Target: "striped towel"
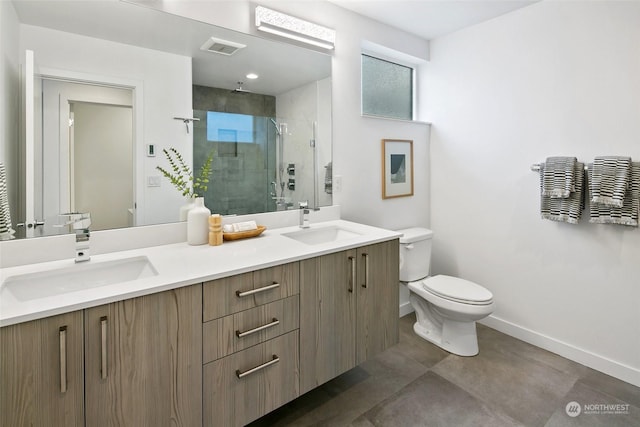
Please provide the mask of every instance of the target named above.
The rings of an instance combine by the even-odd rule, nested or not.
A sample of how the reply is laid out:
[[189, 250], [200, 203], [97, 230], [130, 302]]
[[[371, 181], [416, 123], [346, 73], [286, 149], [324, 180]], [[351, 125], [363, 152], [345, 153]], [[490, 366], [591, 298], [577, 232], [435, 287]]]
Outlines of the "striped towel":
[[540, 176], [541, 198], [541, 218], [551, 220], [565, 222], [573, 224], [577, 224], [584, 207], [584, 164], [576, 161], [574, 168], [574, 187], [575, 191], [571, 192], [568, 197], [564, 198], [553, 197], [542, 195], [544, 188], [544, 173], [545, 165], [541, 165]]
[[591, 202], [621, 208], [629, 185], [631, 168], [631, 159], [628, 157], [621, 157], [613, 156], [605, 157], [601, 156], [595, 158], [593, 165], [592, 176], [589, 182], [590, 196]]
[[[632, 162], [629, 186], [622, 203], [622, 207], [616, 207], [598, 203], [591, 203], [590, 210], [590, 218], [589, 222], [593, 223], [610, 224], [617, 224], [639, 227], [640, 203], [640, 162]], [[588, 165], [588, 172], [589, 180], [591, 181], [595, 165]], [[589, 197], [593, 199], [593, 192]], [[590, 192], [592, 186], [589, 184]]]
[[325, 167], [325, 179], [324, 184], [325, 192], [328, 194], [332, 194], [332, 162], [329, 162]]
[[575, 192], [575, 165], [578, 160], [574, 157], [548, 157], [545, 162], [541, 175], [543, 180], [542, 187], [542, 195], [554, 198], [565, 198], [569, 197], [571, 192]]
[[6, 240], [13, 239], [15, 231], [13, 230], [8, 200], [8, 194], [5, 169], [4, 164], [0, 162], [0, 240]]

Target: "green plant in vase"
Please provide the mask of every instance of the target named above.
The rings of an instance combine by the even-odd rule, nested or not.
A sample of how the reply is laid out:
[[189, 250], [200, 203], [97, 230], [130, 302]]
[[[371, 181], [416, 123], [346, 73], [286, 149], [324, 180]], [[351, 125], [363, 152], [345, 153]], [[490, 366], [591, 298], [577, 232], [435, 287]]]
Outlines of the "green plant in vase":
[[160, 171], [164, 177], [166, 177], [183, 196], [190, 198], [203, 197], [207, 190], [210, 176], [212, 171], [211, 164], [213, 159], [214, 151], [210, 152], [205, 162], [200, 169], [198, 176], [195, 176], [191, 169], [186, 163], [182, 155], [174, 148], [162, 149], [171, 167], [171, 171], [156, 165], [156, 169]]

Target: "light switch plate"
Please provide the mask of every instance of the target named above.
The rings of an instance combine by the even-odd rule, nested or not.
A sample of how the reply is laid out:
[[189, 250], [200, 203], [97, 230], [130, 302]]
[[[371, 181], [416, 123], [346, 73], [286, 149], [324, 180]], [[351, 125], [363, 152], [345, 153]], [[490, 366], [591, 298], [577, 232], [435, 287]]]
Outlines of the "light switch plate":
[[148, 176], [147, 179], [147, 186], [150, 187], [160, 187], [161, 183], [161, 177], [159, 176]]

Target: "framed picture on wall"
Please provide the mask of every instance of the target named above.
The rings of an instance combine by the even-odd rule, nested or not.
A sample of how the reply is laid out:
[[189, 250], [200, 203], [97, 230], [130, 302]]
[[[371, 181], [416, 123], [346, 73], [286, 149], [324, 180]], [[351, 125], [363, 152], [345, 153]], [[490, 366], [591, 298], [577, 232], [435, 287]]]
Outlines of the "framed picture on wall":
[[412, 196], [414, 192], [413, 183], [413, 140], [382, 139], [382, 199], [398, 197]]

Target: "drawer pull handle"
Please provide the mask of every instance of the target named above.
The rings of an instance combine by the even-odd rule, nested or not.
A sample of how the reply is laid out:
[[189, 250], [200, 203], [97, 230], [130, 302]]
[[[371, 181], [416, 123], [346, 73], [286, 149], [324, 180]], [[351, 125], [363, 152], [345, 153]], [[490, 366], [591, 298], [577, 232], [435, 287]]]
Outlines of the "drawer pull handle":
[[365, 253], [366, 254], [362, 254], [362, 256], [364, 260], [364, 265], [365, 273], [364, 282], [362, 285], [363, 288], [368, 288], [369, 282], [369, 255]]
[[236, 370], [236, 375], [239, 379], [256, 372], [274, 364], [279, 362], [280, 360], [278, 356], [274, 354], [272, 360], [243, 372], [239, 371], [241, 370]]
[[259, 288], [246, 291], [236, 291], [236, 295], [239, 297], [243, 297], [266, 291], [277, 288], [281, 285], [277, 282], [273, 282], [273, 284], [269, 285]]
[[241, 333], [238, 329], [236, 332], [236, 337], [241, 338], [247, 336], [277, 325], [280, 323], [278, 319], [277, 318], [273, 318], [271, 322], [255, 328], [242, 332]]
[[67, 379], [66, 364], [67, 366], [66, 357], [66, 338], [67, 326], [62, 326], [59, 330], [59, 339], [60, 361], [60, 389], [61, 393], [66, 393], [67, 389]]
[[107, 369], [107, 342], [108, 324], [108, 320], [106, 316], [100, 318], [101, 330], [101, 378], [106, 379], [108, 374]]
[[350, 262], [351, 272], [351, 276], [350, 276], [348, 292], [351, 293], [353, 292], [354, 285], [356, 282], [356, 262], [355, 257], [351, 256], [348, 257], [348, 258]]

